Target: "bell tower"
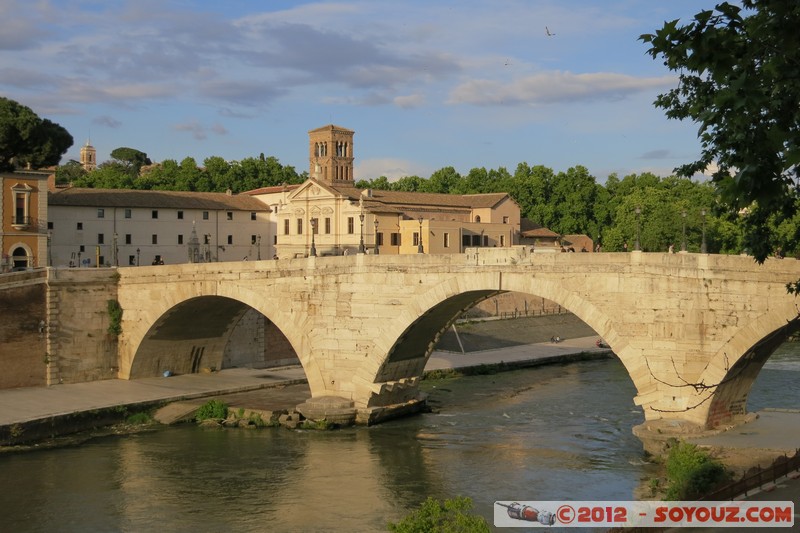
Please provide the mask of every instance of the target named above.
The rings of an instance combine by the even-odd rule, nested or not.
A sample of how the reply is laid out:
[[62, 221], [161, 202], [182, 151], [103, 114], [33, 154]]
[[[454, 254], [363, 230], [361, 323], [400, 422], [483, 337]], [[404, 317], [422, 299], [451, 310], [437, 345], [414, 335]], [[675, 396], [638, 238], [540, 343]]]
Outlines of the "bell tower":
[[310, 167], [309, 176], [318, 180], [335, 185], [354, 185], [353, 164], [354, 160], [353, 153], [353, 143], [354, 131], [331, 124], [309, 131], [309, 149]]
[[96, 160], [96, 150], [90, 143], [88, 139], [86, 143], [80, 150], [80, 162], [84, 169], [90, 172], [96, 169], [97, 165]]

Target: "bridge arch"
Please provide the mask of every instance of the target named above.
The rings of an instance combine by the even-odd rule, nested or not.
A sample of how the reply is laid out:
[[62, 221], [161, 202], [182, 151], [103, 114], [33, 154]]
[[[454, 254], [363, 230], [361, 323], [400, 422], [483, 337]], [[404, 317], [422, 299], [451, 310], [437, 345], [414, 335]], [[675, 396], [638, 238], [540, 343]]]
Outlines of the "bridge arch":
[[202, 284], [181, 284], [177, 289], [163, 292], [146, 307], [134, 308], [126, 303], [125, 293], [120, 293], [120, 302], [123, 308], [123, 331], [118, 352], [120, 378], [131, 379], [161, 375], [166, 370], [178, 373], [192, 373], [204, 368], [222, 369], [223, 354], [237, 323], [248, 310], [252, 309], [263, 315], [273, 335], [284, 339], [288, 349], [299, 358], [310, 384], [320, 387], [323, 379], [316, 359], [308, 357], [307, 342], [303, 329], [306, 321], [300, 320], [277, 298], [269, 298], [255, 289], [245, 286], [228, 284], [212, 287]]
[[800, 317], [795, 306], [788, 306], [783, 310], [764, 314], [751, 321], [722, 346], [711, 359], [697, 381], [701, 387], [690, 400], [690, 408], [703, 402], [709, 402], [706, 418], [696, 421], [708, 428], [715, 428], [721, 423], [733, 420], [746, 414], [747, 399], [754, 383], [764, 365], [777, 348], [793, 334], [800, 330]]
[[[399, 331], [373, 376], [362, 376], [374, 383], [409, 380], [421, 375], [428, 360], [441, 336], [463, 312], [485, 299], [504, 292], [516, 292], [549, 299], [574, 314], [605, 339], [621, 345], [610, 318], [598, 307], [564, 284], [524, 274], [502, 275], [501, 284], [495, 276], [464, 275], [446, 280], [434, 285], [415, 299], [417, 305], [406, 314], [396, 327]], [[623, 358], [623, 364], [633, 380], [633, 376]], [[378, 400], [374, 397], [367, 405], [375, 405]], [[622, 347], [611, 345], [612, 349]]]

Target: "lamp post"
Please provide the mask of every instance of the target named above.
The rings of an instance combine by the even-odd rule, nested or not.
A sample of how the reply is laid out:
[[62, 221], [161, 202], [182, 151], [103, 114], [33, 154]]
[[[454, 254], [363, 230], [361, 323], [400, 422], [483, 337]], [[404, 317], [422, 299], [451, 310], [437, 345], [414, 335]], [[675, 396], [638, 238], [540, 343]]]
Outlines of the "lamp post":
[[360, 240], [358, 250], [358, 254], [364, 254], [365, 252], [364, 237], [363, 232], [364, 234], [364, 220], [365, 216], [363, 212], [359, 214], [360, 226]]
[[375, 234], [375, 240], [374, 253], [375, 255], [379, 255], [379, 249], [378, 228], [379, 222], [377, 218], [378, 217], [375, 217], [374, 224], [375, 231], [374, 236]]
[[681, 212], [682, 220], [682, 237], [681, 252], [687, 252], [686, 233], [686, 221], [687, 213], [685, 209]]
[[137, 248], [136, 251], [136, 266], [139, 266], [140, 264], [140, 248]]
[[115, 232], [113, 235], [113, 258], [115, 266], [119, 266], [118, 249], [118, 234]]
[[310, 223], [312, 231], [312, 236], [310, 252], [310, 257], [316, 257], [317, 253], [315, 245], [315, 236], [317, 225], [317, 218], [311, 218]]
[[422, 239], [422, 222], [423, 220], [421, 216], [418, 218], [419, 226], [418, 247], [417, 253], [424, 253], [424, 251]]
[[707, 253], [706, 233], [705, 228], [706, 230], [706, 210], [702, 208], [701, 212], [702, 220], [702, 233], [701, 248], [700, 252], [704, 254]]
[[634, 248], [635, 251], [641, 251], [640, 244], [640, 218], [641, 208], [638, 206], [635, 207], [636, 221], [636, 238]]

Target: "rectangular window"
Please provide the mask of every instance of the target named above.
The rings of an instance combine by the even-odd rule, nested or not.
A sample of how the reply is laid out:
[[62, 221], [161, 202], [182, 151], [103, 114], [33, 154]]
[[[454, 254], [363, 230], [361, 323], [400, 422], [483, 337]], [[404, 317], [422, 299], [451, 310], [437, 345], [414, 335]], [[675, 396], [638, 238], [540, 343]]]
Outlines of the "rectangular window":
[[80, 245], [79, 248], [79, 252], [84, 253], [85, 251], [85, 247], [84, 245]]
[[347, 230], [348, 234], [354, 234], [354, 217], [348, 217], [347, 222]]
[[400, 234], [398, 233], [391, 233], [390, 236], [390, 241], [392, 246], [399, 246], [401, 245], [401, 241]]
[[326, 217], [325, 220], [325, 234], [330, 234], [331, 232], [331, 221], [330, 217]]
[[104, 218], [104, 209], [102, 208], [98, 208], [97, 211], [97, 218]]
[[210, 236], [209, 234], [205, 234], [204, 237], [204, 244], [206, 245], [210, 244]]
[[232, 235], [228, 235], [227, 238], [227, 243], [228, 245], [232, 245], [233, 243], [233, 237]]
[[203, 220], [209, 220], [209, 213], [208, 211], [204, 211], [203, 210], [202, 215]]
[[152, 210], [152, 211], [151, 215], [152, 219], [158, 219], [158, 210]]
[[54, 229], [54, 226], [52, 221], [48, 221], [47, 226], [48, 230], [50, 230]]
[[184, 243], [183, 240], [183, 235], [181, 234], [180, 233], [177, 237], [177, 244], [181, 245]]
[[303, 220], [299, 218], [296, 220], [297, 234], [299, 235], [303, 234]]
[[288, 218], [284, 220], [284, 234], [287, 235], [290, 233], [290, 222]]
[[376, 235], [376, 241], [378, 246], [383, 246], [384, 242], [384, 237], [383, 239], [384, 234], [382, 232], [378, 232]]
[[419, 245], [420, 234], [418, 232], [414, 232], [413, 235], [412, 245], [417, 246]]
[[177, 211], [177, 219], [182, 220], [184, 217], [184, 213], [182, 210], [178, 210], [180, 211]]
[[132, 235], [130, 234], [126, 234], [125, 237], [125, 244], [128, 245], [132, 244]]
[[319, 223], [318, 218], [312, 218], [310, 222], [312, 231], [315, 235], [319, 233]]
[[124, 218], [129, 219], [133, 218], [132, 217], [132, 210], [128, 208], [127, 207], [124, 211]]
[[103, 257], [102, 255], [98, 257], [98, 266], [101, 266], [105, 264], [104, 255]]
[[450, 246], [450, 234], [448, 233], [444, 233], [443, 236], [443, 244], [444, 248], [449, 248]]
[[257, 216], [256, 212], [251, 212], [250, 215], [250, 219], [251, 221], [255, 221], [257, 220]]
[[100, 233], [97, 237], [97, 243], [100, 244], [104, 244], [104, 234]]
[[233, 219], [233, 212], [228, 211], [226, 214], [226, 217], [228, 221], [232, 221]]
[[83, 229], [83, 223], [81, 222], [77, 222], [77, 229], [78, 231], [82, 231]]
[[500, 235], [500, 246], [503, 247], [505, 246], [505, 237], [504, 235]]
[[503, 216], [503, 222], [504, 224], [508, 224], [509, 222], [509, 217], [507, 216]]
[[135, 256], [133, 255], [129, 255], [129, 260], [128, 265], [130, 266], [134, 266], [136, 265], [135, 260]]
[[158, 239], [157, 234], [153, 234], [152, 237], [152, 244], [154, 245], [158, 244]]
[[472, 236], [464, 234], [466, 235], [462, 235], [462, 246], [467, 247], [471, 246], [471, 237]]
[[256, 235], [251, 235], [251, 244], [256, 244]]

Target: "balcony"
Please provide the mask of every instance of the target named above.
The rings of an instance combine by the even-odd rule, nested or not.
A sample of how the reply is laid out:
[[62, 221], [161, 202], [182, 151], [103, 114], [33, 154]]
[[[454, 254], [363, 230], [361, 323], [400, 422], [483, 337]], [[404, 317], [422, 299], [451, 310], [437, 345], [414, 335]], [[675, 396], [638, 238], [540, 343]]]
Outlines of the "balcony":
[[32, 217], [26, 216], [12, 215], [10, 223], [13, 228], [17, 230], [23, 231], [31, 229], [33, 226], [37, 226], [37, 221]]

